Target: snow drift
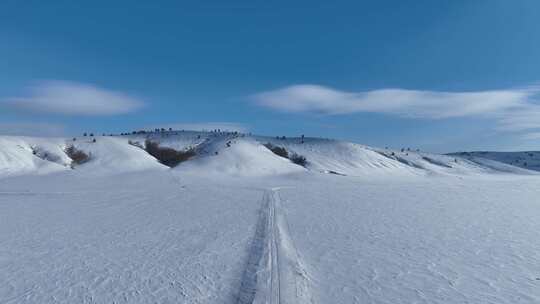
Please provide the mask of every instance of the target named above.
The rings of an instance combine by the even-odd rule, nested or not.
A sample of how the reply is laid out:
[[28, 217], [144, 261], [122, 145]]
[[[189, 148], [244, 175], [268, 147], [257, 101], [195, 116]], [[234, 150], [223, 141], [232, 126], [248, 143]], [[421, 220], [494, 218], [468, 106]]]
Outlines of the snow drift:
[[42, 174], [65, 170], [68, 170], [68, 166], [70, 162], [69, 158], [65, 155], [64, 151], [65, 145], [64, 140], [56, 138], [37, 138], [9, 136], [0, 136], [0, 177], [3, 176], [17, 175], [29, 173]]

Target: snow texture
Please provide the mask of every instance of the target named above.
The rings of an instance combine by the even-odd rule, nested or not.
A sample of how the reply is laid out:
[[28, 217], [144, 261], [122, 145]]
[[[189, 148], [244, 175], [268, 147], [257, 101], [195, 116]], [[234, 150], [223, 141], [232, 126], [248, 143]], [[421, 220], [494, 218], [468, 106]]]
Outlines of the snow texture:
[[[312, 138], [280, 139], [231, 133], [174, 131], [114, 137], [80, 137], [75, 139], [0, 136], [0, 303], [395, 303], [540, 303], [540, 174], [507, 160], [529, 154], [445, 155], [374, 148], [340, 141]], [[148, 139], [178, 150], [195, 149], [198, 155], [174, 168], [164, 166], [142, 149], [127, 142], [143, 143]], [[308, 164], [303, 167], [273, 153], [263, 145], [269, 142], [306, 157]], [[74, 167], [64, 151], [70, 144], [90, 155], [90, 161]]]

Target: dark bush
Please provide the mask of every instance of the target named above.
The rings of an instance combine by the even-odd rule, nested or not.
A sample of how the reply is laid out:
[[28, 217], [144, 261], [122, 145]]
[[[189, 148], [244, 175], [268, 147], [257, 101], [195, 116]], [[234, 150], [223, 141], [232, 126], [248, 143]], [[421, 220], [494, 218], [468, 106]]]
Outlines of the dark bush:
[[159, 143], [146, 140], [145, 143], [145, 150], [163, 164], [170, 167], [175, 167], [180, 163], [187, 160], [192, 157], [196, 155], [195, 151], [193, 149], [189, 149], [184, 151], [178, 151], [174, 149], [166, 147], [160, 147]]
[[289, 158], [292, 162], [298, 165], [306, 167], [305, 166], [307, 165], [307, 161], [305, 157], [301, 155], [294, 153], [293, 152]]
[[294, 163], [305, 167], [307, 165], [307, 161], [305, 157], [296, 153], [289, 154], [287, 150], [285, 148], [273, 145], [270, 143], [263, 145], [270, 150], [275, 154], [281, 157], [286, 158], [290, 160]]
[[286, 149], [282, 147], [272, 145], [271, 143], [266, 143], [264, 146], [277, 155], [285, 158], [289, 158], [288, 153]]
[[129, 144], [136, 147], [140, 148], [144, 150], [144, 148], [140, 142], [136, 141], [128, 140], [128, 144]]
[[90, 155], [85, 153], [84, 151], [78, 149], [71, 145], [70, 144], [65, 150], [66, 155], [73, 160], [71, 164], [72, 168], [76, 165], [80, 165], [89, 161], [90, 159]]

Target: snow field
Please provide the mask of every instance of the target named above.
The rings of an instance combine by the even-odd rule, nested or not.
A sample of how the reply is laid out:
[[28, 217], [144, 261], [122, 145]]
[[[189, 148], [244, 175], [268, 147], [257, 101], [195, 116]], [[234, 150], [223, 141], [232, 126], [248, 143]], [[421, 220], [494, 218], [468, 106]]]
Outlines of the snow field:
[[[278, 139], [195, 132], [158, 135], [161, 144], [181, 149], [194, 148], [199, 152], [196, 157], [172, 169], [162, 165], [142, 149], [128, 144], [128, 140], [145, 141], [139, 135], [119, 137], [97, 137], [95, 144], [90, 138], [64, 139], [41, 139], [22, 137], [0, 137], [0, 303], [397, 303], [540, 303], [540, 190], [538, 173], [493, 160], [386, 150], [337, 141], [306, 138], [303, 144], [297, 139]], [[274, 154], [262, 145], [267, 141], [307, 157], [308, 165], [304, 168]], [[91, 155], [90, 161], [71, 170], [63, 149], [71, 144]]]

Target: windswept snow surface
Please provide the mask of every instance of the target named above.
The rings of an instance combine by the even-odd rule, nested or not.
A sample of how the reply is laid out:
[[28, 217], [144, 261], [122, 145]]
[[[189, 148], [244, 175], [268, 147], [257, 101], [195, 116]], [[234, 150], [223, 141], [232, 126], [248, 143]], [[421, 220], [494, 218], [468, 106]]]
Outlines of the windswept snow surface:
[[20, 175], [27, 173], [41, 174], [65, 170], [70, 161], [63, 151], [66, 146], [63, 139], [21, 137], [11, 136], [0, 136], [0, 178], [4, 176]]
[[128, 140], [124, 138], [110, 137], [96, 137], [96, 142], [91, 138], [80, 138], [75, 141], [70, 140], [66, 141], [68, 145], [72, 145], [78, 149], [83, 151], [90, 156], [90, 161], [76, 167], [77, 171], [86, 176], [93, 175], [115, 174], [148, 170], [165, 170], [167, 167], [161, 164], [154, 158], [141, 148], [128, 144]]
[[[204, 146], [204, 154], [196, 159], [180, 164], [175, 170], [181, 172], [203, 172], [208, 175], [223, 174], [234, 176], [256, 176], [282, 174], [298, 172], [305, 172], [304, 168], [294, 164], [288, 160], [277, 156], [260, 144], [253, 140], [247, 140], [232, 139], [214, 142]], [[229, 148], [226, 144], [229, 143]]]
[[[173, 169], [164, 167], [141, 149], [127, 143], [127, 139], [144, 141], [144, 137], [98, 137], [96, 143], [79, 138], [74, 145], [94, 156], [93, 160], [71, 171], [61, 153], [72, 140], [2, 137], [0, 183], [0, 303], [410, 303], [539, 303], [540, 296], [540, 175], [494, 161], [488, 166], [463, 158], [420, 153], [381, 150], [343, 142], [309, 139], [302, 144], [297, 139], [281, 140], [260, 137], [218, 136], [193, 132], [188, 136], [177, 135], [161, 136], [161, 144], [183, 149], [192, 147], [205, 152]], [[308, 167], [304, 168], [273, 154], [260, 144], [269, 141], [307, 157]], [[38, 145], [49, 151], [57, 153], [62, 161], [53, 162], [36, 157], [28, 147]]]
[[528, 170], [502, 162], [492, 161], [485, 159], [472, 159], [460, 156], [444, 155], [411, 151], [398, 151], [374, 148], [352, 143], [328, 139], [312, 138], [305, 138], [303, 143], [300, 138], [283, 139], [258, 136], [257, 140], [262, 143], [270, 143], [275, 146], [284, 147], [290, 152], [296, 153], [305, 156], [308, 162], [307, 168], [314, 171], [353, 176], [377, 176], [400, 175], [404, 176], [431, 175], [482, 175], [488, 173], [537, 174]]
[[449, 154], [480, 162], [486, 159], [512, 165], [512, 166], [530, 170], [540, 171], [540, 152], [536, 151], [510, 152], [496, 152], [481, 151], [477, 152], [461, 152]]

